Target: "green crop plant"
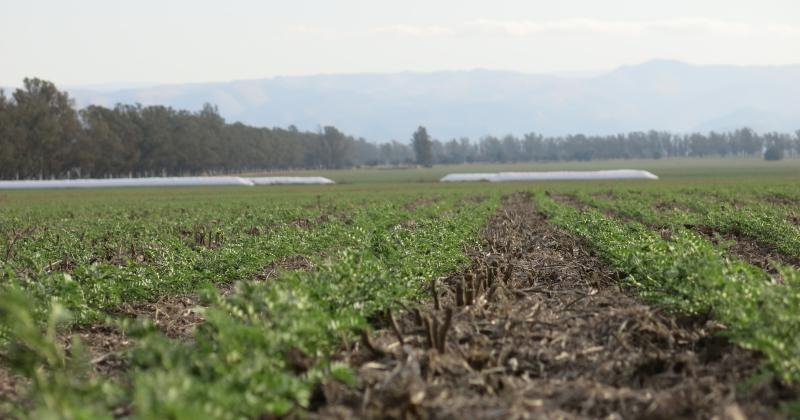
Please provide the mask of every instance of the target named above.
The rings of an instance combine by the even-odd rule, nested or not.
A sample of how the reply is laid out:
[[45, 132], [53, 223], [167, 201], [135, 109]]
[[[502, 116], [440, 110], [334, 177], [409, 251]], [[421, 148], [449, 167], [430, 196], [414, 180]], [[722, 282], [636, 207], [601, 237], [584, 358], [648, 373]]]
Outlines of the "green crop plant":
[[[308, 240], [294, 236], [292, 252], [307, 252], [314, 261], [316, 269], [309, 272], [288, 272], [279, 279], [266, 282], [245, 279], [237, 283], [233, 292], [223, 297], [210, 288], [205, 289], [207, 308], [202, 311], [204, 320], [188, 342], [169, 338], [144, 321], [124, 323], [137, 341], [129, 354], [130, 369], [121, 381], [108, 378], [76, 380], [78, 386], [57, 387], [58, 400], [82, 402], [93, 409], [92, 415], [112, 415], [132, 407], [131, 415], [142, 418], [188, 418], [192, 417], [247, 418], [267, 414], [282, 415], [308, 408], [315, 384], [330, 379], [353, 385], [354, 376], [348, 367], [329, 358], [343, 343], [353, 340], [357, 332], [368, 327], [367, 319], [402, 303], [411, 304], [424, 296], [428, 279], [456, 270], [468, 260], [462, 251], [476, 245], [477, 232], [500, 201], [496, 194], [481, 203], [463, 202], [461, 194], [451, 194], [431, 203], [411, 207], [404, 204], [413, 197], [402, 197], [352, 210], [346, 222], [330, 222], [308, 233]], [[42, 391], [34, 386], [30, 398], [40, 412], [68, 416], [73, 413], [58, 406], [47, 406]], [[219, 275], [239, 272], [209, 270], [210, 283]], [[47, 315], [60, 306], [36, 304]], [[11, 328], [10, 334], [12, 346], [22, 338]], [[309, 254], [323, 245], [329, 250], [323, 254]], [[46, 367], [59, 374], [64, 372], [60, 365]]]
[[660, 234], [636, 222], [625, 223], [606, 217], [594, 209], [581, 210], [554, 202], [543, 194], [536, 194], [535, 199], [536, 205], [545, 212], [553, 223], [584, 237], [596, 252], [618, 270], [627, 275], [626, 281], [633, 285], [646, 299], [672, 309], [691, 314], [711, 314], [727, 326], [725, 333], [734, 342], [744, 347], [757, 350], [765, 354], [769, 366], [777, 377], [788, 382], [800, 380], [800, 319], [796, 316], [800, 298], [800, 291], [797, 287], [798, 271], [788, 267], [782, 268], [782, 276], [786, 279], [784, 284], [775, 284], [764, 271], [739, 260], [729, 258], [709, 241], [688, 229], [677, 228], [666, 241]]
[[650, 226], [660, 228], [668, 227], [672, 228], [686, 226], [709, 228], [722, 234], [730, 234], [754, 240], [781, 253], [791, 257], [800, 258], [800, 227], [790, 220], [791, 206], [783, 206], [761, 201], [749, 191], [742, 191], [740, 196], [734, 193], [739, 190], [730, 191], [716, 189], [713, 194], [706, 194], [705, 190], [692, 189], [672, 192], [658, 191], [649, 191], [645, 193], [617, 192], [614, 199], [598, 198], [580, 191], [575, 193], [576, 198], [584, 204], [610, 213], [614, 216], [623, 219], [632, 219]]

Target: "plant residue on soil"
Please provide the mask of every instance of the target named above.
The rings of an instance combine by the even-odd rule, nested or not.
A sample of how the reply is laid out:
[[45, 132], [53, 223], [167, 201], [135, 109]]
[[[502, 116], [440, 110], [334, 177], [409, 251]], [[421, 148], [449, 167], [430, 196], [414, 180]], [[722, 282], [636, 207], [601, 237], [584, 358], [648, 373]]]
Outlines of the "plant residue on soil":
[[740, 385], [759, 372], [760, 355], [734, 346], [718, 335], [723, 327], [712, 320], [678, 317], [647, 305], [619, 285], [618, 277], [587, 250], [580, 240], [552, 226], [533, 208], [529, 194], [517, 194], [504, 198], [504, 205], [485, 227], [483, 249], [473, 254], [470, 268], [430, 285], [435, 298], [419, 307], [387, 314], [377, 321], [377, 329], [339, 355], [357, 370], [359, 386], [354, 390], [334, 381], [325, 382], [316, 392], [313, 409], [318, 418], [618, 418], [716, 418], [774, 417], [780, 401], [797, 397], [797, 392], [765, 380], [743, 392]]

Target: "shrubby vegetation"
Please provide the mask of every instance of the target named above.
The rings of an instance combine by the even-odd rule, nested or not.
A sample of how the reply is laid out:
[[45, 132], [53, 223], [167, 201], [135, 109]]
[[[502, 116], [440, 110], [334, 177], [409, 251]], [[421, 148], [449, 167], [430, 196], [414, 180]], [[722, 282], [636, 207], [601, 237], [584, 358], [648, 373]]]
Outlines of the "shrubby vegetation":
[[774, 161], [783, 159], [784, 155], [784, 149], [776, 145], [770, 145], [764, 152], [764, 160]]
[[118, 104], [112, 109], [94, 105], [78, 111], [67, 94], [58, 90], [52, 83], [37, 79], [25, 79], [24, 89], [17, 89], [8, 99], [0, 90], [0, 179], [19, 179], [180, 175], [303, 168], [339, 168], [363, 165], [392, 165], [479, 162], [515, 162], [678, 157], [739, 156], [761, 156], [766, 149], [768, 159], [800, 155], [800, 134], [769, 133], [761, 135], [749, 129], [740, 129], [732, 132], [682, 135], [653, 131], [603, 136], [572, 135], [563, 137], [545, 137], [533, 133], [520, 137], [484, 137], [475, 142], [465, 138], [444, 141], [434, 140], [422, 126], [408, 140], [377, 144], [347, 135], [332, 126], [321, 127], [317, 132], [303, 132], [293, 128], [264, 128], [226, 122], [211, 104], [196, 112], [172, 109], [168, 107]]

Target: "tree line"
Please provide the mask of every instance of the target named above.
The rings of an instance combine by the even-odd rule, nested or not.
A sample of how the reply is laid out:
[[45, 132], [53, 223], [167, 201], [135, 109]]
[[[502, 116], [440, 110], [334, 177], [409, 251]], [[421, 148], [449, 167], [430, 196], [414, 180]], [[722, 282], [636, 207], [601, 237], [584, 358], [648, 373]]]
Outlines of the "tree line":
[[426, 163], [498, 162], [571, 161], [621, 159], [657, 159], [671, 157], [736, 157], [759, 156], [774, 160], [787, 156], [795, 157], [800, 156], [800, 129], [793, 134], [771, 132], [760, 134], [749, 128], [742, 128], [729, 132], [719, 132], [684, 134], [675, 134], [663, 131], [632, 132], [623, 134], [600, 136], [589, 136], [581, 134], [553, 137], [547, 137], [534, 133], [518, 137], [508, 135], [504, 137], [486, 136], [475, 143], [466, 138], [455, 139], [445, 142], [434, 140], [429, 144], [430, 151], [422, 154], [430, 159]]
[[479, 162], [510, 162], [677, 157], [682, 156], [746, 156], [761, 155], [768, 151], [779, 158], [785, 155], [800, 156], [800, 129], [796, 134], [773, 133], [759, 134], [747, 128], [725, 133], [691, 134], [682, 135], [659, 131], [639, 132], [607, 136], [574, 135], [559, 137], [544, 137], [534, 133], [523, 136], [484, 137], [475, 142], [465, 138], [442, 141], [433, 139], [422, 126], [411, 136], [410, 143], [398, 141], [377, 144], [345, 134], [331, 126], [320, 127], [317, 131], [301, 131], [292, 126], [285, 128], [265, 128], [225, 122], [214, 106], [208, 104], [195, 113], [163, 106], [117, 105], [112, 108], [92, 105], [78, 111], [66, 92], [59, 91], [54, 84], [40, 79], [25, 79], [23, 87], [15, 90], [8, 98], [0, 89], [0, 179], [28, 179], [190, 175], [306, 168], [340, 168], [369, 165], [398, 165]]

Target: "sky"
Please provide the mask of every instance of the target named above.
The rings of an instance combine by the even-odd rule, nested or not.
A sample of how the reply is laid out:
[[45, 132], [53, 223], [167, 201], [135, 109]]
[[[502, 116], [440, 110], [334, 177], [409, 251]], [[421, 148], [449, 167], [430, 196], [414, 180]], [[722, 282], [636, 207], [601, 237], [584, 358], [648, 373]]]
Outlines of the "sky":
[[575, 73], [600, 71], [657, 58], [679, 60], [695, 64], [776, 65], [800, 63], [800, 1], [796, 0], [518, 0], [413, 0], [393, 1], [371, 0], [225, 0], [139, 0], [135, 1], [83, 0], [0, 0], [0, 86], [18, 86], [24, 77], [40, 77], [64, 86], [177, 83], [254, 79], [284, 75], [456, 70], [481, 68], [536, 73]]

